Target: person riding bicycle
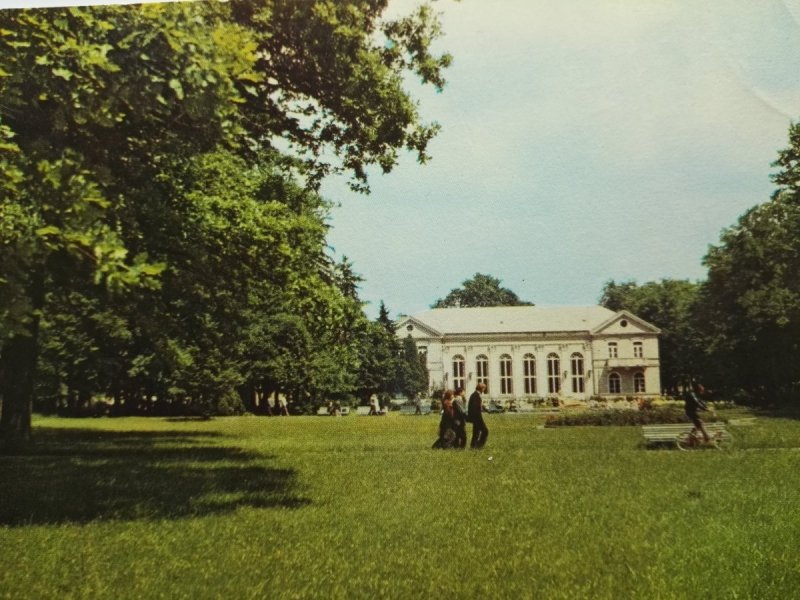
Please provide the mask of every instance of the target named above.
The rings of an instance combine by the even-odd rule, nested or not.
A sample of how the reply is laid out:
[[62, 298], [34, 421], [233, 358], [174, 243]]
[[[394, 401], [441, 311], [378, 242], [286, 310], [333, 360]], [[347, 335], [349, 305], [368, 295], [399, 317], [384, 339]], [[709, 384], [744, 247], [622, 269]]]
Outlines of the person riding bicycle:
[[699, 418], [698, 411], [702, 410], [705, 411], [709, 410], [707, 405], [700, 397], [704, 391], [703, 386], [698, 383], [693, 382], [691, 386], [684, 391], [685, 409], [685, 413], [694, 426], [694, 431], [699, 431], [702, 433], [705, 443], [710, 443], [710, 437], [707, 432], [701, 419]]

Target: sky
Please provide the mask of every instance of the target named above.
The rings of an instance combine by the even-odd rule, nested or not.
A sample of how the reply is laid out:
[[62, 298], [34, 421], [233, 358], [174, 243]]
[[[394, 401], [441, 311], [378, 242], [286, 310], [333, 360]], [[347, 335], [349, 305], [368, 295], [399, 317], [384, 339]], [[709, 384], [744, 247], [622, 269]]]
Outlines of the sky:
[[[445, 35], [435, 46], [455, 57], [442, 94], [408, 82], [424, 120], [440, 122], [442, 130], [429, 146], [432, 161], [420, 166], [410, 154], [388, 175], [373, 174], [369, 196], [349, 192], [343, 180], [328, 180], [321, 191], [335, 203], [328, 240], [338, 257], [346, 256], [364, 279], [359, 292], [372, 318], [383, 300], [393, 317], [420, 312], [477, 272], [492, 275], [523, 299], [544, 305], [596, 305], [607, 280], [646, 282], [668, 278], [704, 280], [703, 257], [746, 209], [768, 200], [775, 187], [770, 178], [778, 151], [788, 146], [788, 127], [800, 114], [800, 1], [592, 0], [436, 0]], [[390, 10], [407, 14], [418, 2], [396, 0]]]
[[[407, 154], [390, 175], [372, 174], [370, 196], [352, 193], [342, 178], [325, 181], [321, 193], [333, 203], [328, 241], [338, 258], [346, 256], [363, 279], [359, 292], [368, 315], [375, 318], [382, 300], [393, 317], [421, 312], [476, 273], [493, 275], [522, 299], [545, 305], [587, 305], [597, 303], [607, 280], [651, 282], [664, 278], [705, 279], [703, 257], [745, 210], [768, 199], [776, 186], [769, 180], [778, 151], [787, 146], [788, 127], [800, 114], [800, 0], [493, 0], [434, 0], [445, 32], [435, 47], [454, 56], [443, 93], [407, 81], [425, 122], [437, 121], [443, 129], [428, 147], [433, 160], [423, 166]], [[104, 0], [0, 0], [1, 7], [100, 3]], [[408, 14], [419, 0], [391, 0], [389, 15]]]

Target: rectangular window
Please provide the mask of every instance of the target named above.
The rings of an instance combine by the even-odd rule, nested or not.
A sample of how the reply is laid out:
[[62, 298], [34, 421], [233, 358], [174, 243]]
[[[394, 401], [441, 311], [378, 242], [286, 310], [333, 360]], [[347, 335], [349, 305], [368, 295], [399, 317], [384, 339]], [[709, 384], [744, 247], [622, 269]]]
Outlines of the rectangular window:
[[536, 366], [535, 357], [530, 354], [526, 354], [523, 360], [524, 380], [525, 395], [532, 395], [536, 394]]
[[618, 356], [618, 347], [617, 342], [609, 342], [608, 345], [608, 353], [609, 358], [617, 358]]
[[584, 393], [584, 375], [583, 358], [581, 354], [576, 353], [571, 356], [572, 380], [572, 389], [573, 393]]
[[634, 357], [637, 358], [643, 358], [643, 343], [641, 342], [634, 342], [633, 345]]
[[512, 371], [512, 360], [510, 356], [505, 355], [500, 358], [500, 374], [501, 394], [513, 394]]
[[484, 355], [479, 355], [476, 360], [476, 383], [482, 383], [486, 386], [488, 392], [489, 368], [489, 359]]
[[464, 389], [465, 381], [465, 362], [463, 356], [455, 356], [452, 363], [453, 383], [453, 389]]
[[645, 378], [643, 373], [636, 373], [634, 376], [634, 393], [646, 393]]
[[560, 381], [560, 362], [559, 357], [555, 354], [550, 354], [547, 358], [548, 384], [548, 392], [551, 394], [558, 394], [561, 388]]
[[613, 394], [617, 394], [621, 393], [621, 379], [619, 374], [615, 373], [611, 373], [608, 378], [609, 392]]

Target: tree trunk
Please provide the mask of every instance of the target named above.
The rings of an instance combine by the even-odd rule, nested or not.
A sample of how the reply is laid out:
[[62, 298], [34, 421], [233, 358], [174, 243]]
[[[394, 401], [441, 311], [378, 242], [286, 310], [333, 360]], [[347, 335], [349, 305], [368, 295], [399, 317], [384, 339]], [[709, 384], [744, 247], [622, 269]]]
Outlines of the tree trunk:
[[38, 339], [40, 315], [44, 300], [43, 273], [39, 270], [31, 276], [31, 296], [33, 312], [30, 326], [29, 335], [14, 335], [3, 347], [0, 362], [3, 376], [0, 382], [0, 397], [3, 401], [0, 405], [0, 448], [13, 448], [27, 443], [31, 437], [31, 420], [35, 383], [35, 377], [38, 355]]
[[2, 391], [2, 412], [0, 416], [0, 446], [11, 447], [22, 445], [30, 440], [31, 432], [31, 418], [34, 389], [34, 375], [36, 366], [37, 342], [36, 337], [19, 335], [11, 338], [3, 350], [2, 359], [3, 380]]
[[3, 349], [3, 395], [2, 414], [0, 414], [0, 447], [11, 448], [21, 446], [31, 439], [31, 413], [33, 406], [33, 391], [36, 366], [36, 353], [37, 341], [35, 337], [16, 335], [10, 339]]

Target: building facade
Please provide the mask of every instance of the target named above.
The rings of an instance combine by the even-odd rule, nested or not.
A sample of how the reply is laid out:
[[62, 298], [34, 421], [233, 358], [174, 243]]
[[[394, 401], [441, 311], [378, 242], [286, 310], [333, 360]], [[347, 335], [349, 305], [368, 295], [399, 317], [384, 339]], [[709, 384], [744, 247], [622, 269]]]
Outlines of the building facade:
[[488, 397], [497, 400], [554, 398], [585, 401], [591, 398], [644, 397], [660, 395], [659, 329], [627, 311], [615, 312], [600, 306], [576, 307], [515, 306], [510, 307], [458, 308], [433, 309], [399, 320], [396, 331], [400, 339], [410, 336], [415, 340], [419, 352], [425, 354], [429, 379], [429, 389], [473, 389], [478, 382], [486, 383]]

